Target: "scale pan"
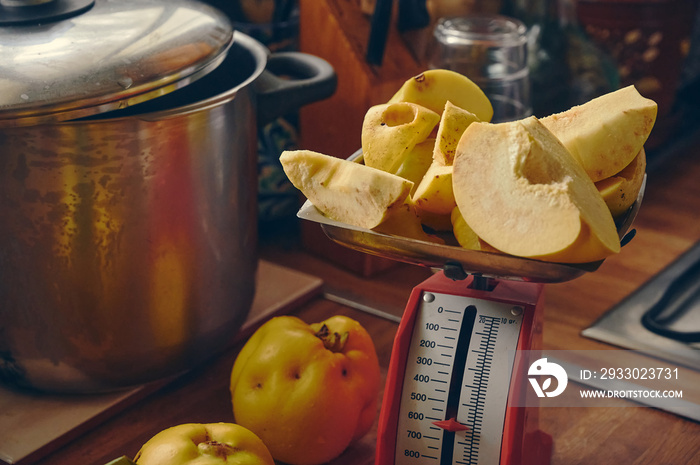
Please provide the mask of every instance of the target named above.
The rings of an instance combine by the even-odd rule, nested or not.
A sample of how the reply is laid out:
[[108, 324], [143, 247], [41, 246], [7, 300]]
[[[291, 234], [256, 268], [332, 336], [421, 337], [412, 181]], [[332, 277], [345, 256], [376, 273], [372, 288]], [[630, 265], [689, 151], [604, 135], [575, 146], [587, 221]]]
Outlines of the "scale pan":
[[[334, 241], [349, 248], [377, 256], [426, 267], [444, 270], [449, 277], [459, 277], [468, 274], [493, 278], [542, 283], [553, 283], [569, 281], [589, 272], [597, 270], [603, 261], [579, 264], [556, 263], [491, 252], [469, 250], [456, 245], [443, 245], [404, 237], [385, 234], [335, 221], [325, 216], [307, 200], [297, 214], [298, 218], [318, 223], [326, 235]], [[645, 191], [646, 175], [642, 187], [635, 202], [628, 212], [617, 222], [618, 234], [623, 245], [630, 240], [634, 232], [630, 228], [638, 212]], [[347, 159], [354, 160], [361, 156], [360, 150]]]

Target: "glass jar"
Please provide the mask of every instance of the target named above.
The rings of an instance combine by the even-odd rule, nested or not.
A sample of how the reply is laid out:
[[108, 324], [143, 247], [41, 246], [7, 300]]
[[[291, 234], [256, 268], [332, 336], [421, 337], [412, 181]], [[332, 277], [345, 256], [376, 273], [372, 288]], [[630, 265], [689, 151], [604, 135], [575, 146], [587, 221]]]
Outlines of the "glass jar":
[[453, 70], [466, 76], [481, 88], [491, 101], [494, 108], [493, 122], [513, 121], [532, 115], [531, 98], [531, 89], [527, 58], [527, 41], [525, 24], [515, 19], [499, 15], [476, 15], [440, 19], [434, 29], [435, 44], [430, 60], [430, 67]]

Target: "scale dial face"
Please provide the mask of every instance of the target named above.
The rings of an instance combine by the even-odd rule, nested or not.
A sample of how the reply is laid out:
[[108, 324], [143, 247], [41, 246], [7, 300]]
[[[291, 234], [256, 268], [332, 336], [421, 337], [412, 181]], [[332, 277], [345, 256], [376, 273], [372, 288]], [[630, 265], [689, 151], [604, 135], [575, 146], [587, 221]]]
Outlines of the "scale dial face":
[[423, 292], [417, 312], [409, 346], [398, 413], [395, 459], [395, 464], [441, 464], [493, 465], [500, 462], [502, 436], [515, 355], [523, 319], [523, 308], [505, 303], [439, 293]]

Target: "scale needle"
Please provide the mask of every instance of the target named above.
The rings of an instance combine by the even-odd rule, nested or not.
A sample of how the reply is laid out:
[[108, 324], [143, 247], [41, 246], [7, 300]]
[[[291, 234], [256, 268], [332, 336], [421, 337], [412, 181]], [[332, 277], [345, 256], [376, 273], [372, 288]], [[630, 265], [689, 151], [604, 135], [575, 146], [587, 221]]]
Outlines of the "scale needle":
[[436, 421], [432, 422], [432, 424], [447, 431], [452, 432], [465, 431], [471, 429], [467, 426], [459, 422], [453, 417], [446, 420]]

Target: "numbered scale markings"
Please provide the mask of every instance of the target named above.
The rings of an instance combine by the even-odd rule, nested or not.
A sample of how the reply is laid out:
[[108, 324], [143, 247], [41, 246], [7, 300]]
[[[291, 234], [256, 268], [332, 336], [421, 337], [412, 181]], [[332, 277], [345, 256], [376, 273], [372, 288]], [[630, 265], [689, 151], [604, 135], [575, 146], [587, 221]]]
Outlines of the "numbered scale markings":
[[515, 353], [522, 322], [522, 308], [507, 304], [468, 297], [425, 292], [422, 297], [411, 339], [401, 397], [396, 447], [396, 464], [428, 464], [491, 465], [499, 463], [504, 419]]

